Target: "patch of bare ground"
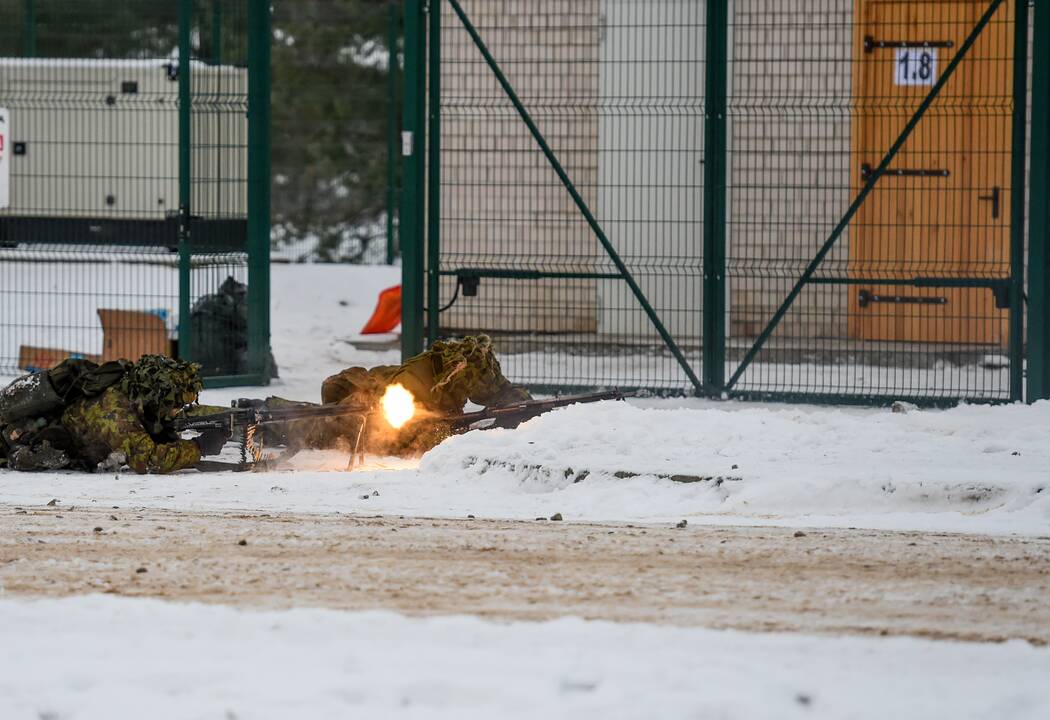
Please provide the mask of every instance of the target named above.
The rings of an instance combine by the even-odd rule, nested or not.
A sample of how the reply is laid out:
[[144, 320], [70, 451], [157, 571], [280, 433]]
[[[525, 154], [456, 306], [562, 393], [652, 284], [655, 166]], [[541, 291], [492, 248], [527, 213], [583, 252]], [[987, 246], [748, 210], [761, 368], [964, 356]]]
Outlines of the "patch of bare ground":
[[413, 615], [467, 613], [500, 620], [536, 620], [568, 615], [604, 620], [652, 622], [745, 630], [918, 636], [984, 641], [1020, 638], [1045, 645], [1050, 639], [1050, 538], [1020, 538], [865, 530], [728, 527], [674, 527], [324, 515], [244, 515], [122, 508], [0, 507], [0, 585], [7, 596], [59, 596], [96, 592], [267, 608], [299, 606], [390, 610]]

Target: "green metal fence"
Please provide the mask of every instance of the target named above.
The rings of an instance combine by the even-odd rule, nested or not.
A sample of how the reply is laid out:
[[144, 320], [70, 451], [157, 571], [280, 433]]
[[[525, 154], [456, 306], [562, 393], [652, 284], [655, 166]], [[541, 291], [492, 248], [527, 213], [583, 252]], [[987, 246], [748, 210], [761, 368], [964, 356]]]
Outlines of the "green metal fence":
[[546, 389], [616, 386], [712, 396], [873, 403], [904, 399], [922, 403], [1018, 400], [1027, 397], [1047, 397], [1046, 222], [1048, 22], [1027, 0], [887, 1], [879, 0], [499, 0], [409, 0], [406, 4], [404, 270], [404, 353], [412, 354], [437, 337], [480, 331], [492, 333], [512, 379]]
[[100, 358], [135, 357], [145, 352], [175, 354], [202, 362], [210, 385], [269, 381], [269, 3], [258, 0], [182, 0], [166, 4], [139, 0], [0, 0], [0, 104], [5, 145], [0, 151], [0, 375], [47, 366], [69, 354]]

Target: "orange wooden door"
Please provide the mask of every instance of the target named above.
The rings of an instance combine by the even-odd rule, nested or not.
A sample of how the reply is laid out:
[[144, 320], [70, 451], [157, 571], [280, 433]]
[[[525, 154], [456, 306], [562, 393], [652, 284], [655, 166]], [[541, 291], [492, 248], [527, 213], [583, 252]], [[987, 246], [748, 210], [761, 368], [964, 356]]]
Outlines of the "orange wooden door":
[[[1009, 274], [1013, 4], [1004, 1], [856, 215], [850, 229], [849, 273], [852, 279], [911, 280], [918, 278], [1007, 278]], [[855, 196], [866, 178], [865, 167], [875, 168], [986, 10], [988, 0], [858, 0], [854, 42], [852, 138], [852, 190]], [[1006, 344], [1008, 311], [996, 308], [995, 295], [988, 287], [919, 287], [878, 283], [849, 285], [849, 336], [871, 340]]]

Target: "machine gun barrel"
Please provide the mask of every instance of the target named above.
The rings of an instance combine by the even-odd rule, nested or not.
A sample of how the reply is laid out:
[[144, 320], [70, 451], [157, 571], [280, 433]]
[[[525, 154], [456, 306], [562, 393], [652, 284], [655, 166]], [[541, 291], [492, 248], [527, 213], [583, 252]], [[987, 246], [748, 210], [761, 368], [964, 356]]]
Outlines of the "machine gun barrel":
[[629, 395], [617, 390], [596, 393], [565, 396], [553, 399], [525, 401], [506, 406], [489, 408], [474, 412], [445, 417], [456, 432], [465, 432], [475, 424], [487, 420], [494, 420], [493, 425], [497, 427], [512, 427], [520, 423], [554, 409], [571, 405], [597, 402], [607, 400], [622, 401]]

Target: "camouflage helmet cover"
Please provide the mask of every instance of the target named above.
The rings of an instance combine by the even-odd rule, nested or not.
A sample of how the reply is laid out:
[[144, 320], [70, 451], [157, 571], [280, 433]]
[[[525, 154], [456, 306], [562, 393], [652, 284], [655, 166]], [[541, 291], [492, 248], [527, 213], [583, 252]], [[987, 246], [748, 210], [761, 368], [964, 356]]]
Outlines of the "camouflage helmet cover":
[[171, 410], [180, 408], [194, 401], [203, 387], [199, 375], [200, 365], [193, 363], [156, 355], [144, 355], [128, 369], [121, 382], [121, 390], [146, 413], [163, 416]]

